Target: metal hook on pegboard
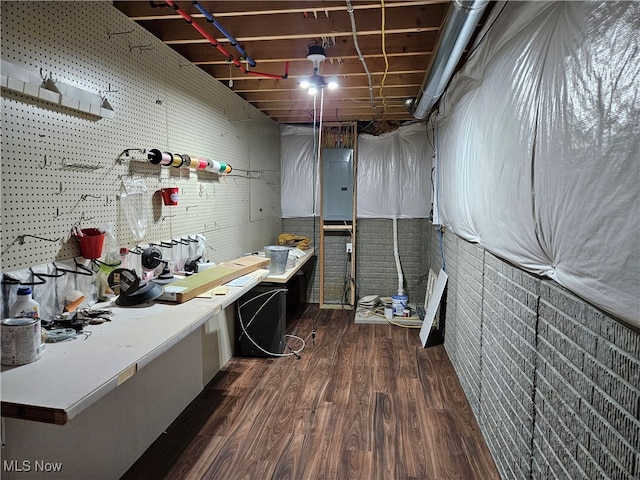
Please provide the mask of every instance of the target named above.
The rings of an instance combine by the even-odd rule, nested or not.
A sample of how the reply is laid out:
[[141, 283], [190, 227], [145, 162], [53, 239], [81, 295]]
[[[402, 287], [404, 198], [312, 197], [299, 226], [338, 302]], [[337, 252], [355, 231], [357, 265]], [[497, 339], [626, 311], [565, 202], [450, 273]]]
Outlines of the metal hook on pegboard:
[[108, 38], [109, 40], [114, 36], [129, 34], [133, 33], [133, 30], [129, 30], [131, 31], [113, 32], [107, 32]]
[[36, 235], [32, 235], [28, 233], [23, 233], [22, 235], [18, 235], [2, 252], [3, 254], [9, 251], [10, 248], [17, 243], [19, 245], [24, 245], [24, 239], [28, 237], [30, 238], [34, 238], [37, 240], [43, 240], [46, 242], [57, 243], [60, 239], [60, 237], [54, 239], [52, 238], [48, 238], [40, 237]]
[[30, 234], [21, 234], [23, 235], [18, 235], [15, 239], [13, 243], [17, 241], [20, 245], [24, 245], [25, 241], [25, 238], [30, 237], [28, 238], [33, 238], [54, 243], [59, 241], [61, 237], [59, 237], [55, 239], [46, 238]]
[[62, 167], [64, 169], [74, 169], [88, 171], [93, 170], [97, 170], [103, 168], [102, 166], [98, 165], [94, 165], [79, 163], [78, 162], [74, 163], [68, 163], [66, 157], [63, 157], [61, 161]]
[[43, 169], [51, 166], [52, 164], [52, 162], [51, 161], [47, 159], [47, 155], [45, 153], [43, 163], [40, 165], [38, 165], [40, 169]]
[[128, 47], [130, 48], [130, 52], [134, 50], [134, 49], [138, 49], [140, 54], [141, 53], [144, 51], [153, 50], [154, 48], [151, 44], [147, 44], [145, 45], [135, 45]]

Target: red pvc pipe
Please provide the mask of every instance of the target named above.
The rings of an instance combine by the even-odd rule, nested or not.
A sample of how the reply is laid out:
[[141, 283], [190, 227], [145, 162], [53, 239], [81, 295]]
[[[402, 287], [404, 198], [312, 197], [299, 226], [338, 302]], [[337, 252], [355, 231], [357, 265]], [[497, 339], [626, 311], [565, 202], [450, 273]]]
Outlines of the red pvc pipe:
[[173, 8], [195, 29], [216, 48], [230, 61], [245, 74], [267, 78], [280, 79], [286, 79], [288, 76], [288, 61], [285, 65], [285, 75], [280, 75], [247, 70], [244, 68], [241, 62], [232, 55], [218, 42], [198, 24], [194, 22], [193, 18], [186, 12], [177, 6], [173, 0], [165, 0], [167, 4]]

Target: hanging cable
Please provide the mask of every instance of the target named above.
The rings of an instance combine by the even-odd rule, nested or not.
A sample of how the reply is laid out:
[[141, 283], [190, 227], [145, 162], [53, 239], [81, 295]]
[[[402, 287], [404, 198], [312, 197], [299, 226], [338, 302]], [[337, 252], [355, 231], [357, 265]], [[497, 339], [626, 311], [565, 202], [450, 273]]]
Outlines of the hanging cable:
[[388, 73], [389, 68], [389, 64], [387, 55], [386, 51], [385, 32], [385, 25], [386, 21], [385, 8], [384, 0], [381, 0], [381, 38], [382, 52], [385, 63], [385, 70], [381, 81], [380, 90], [380, 95], [382, 99], [383, 108], [385, 116], [387, 113], [386, 104], [386, 100], [383, 94], [383, 90], [385, 81]]
[[360, 49], [358, 41], [356, 25], [355, 23], [354, 10], [350, 0], [346, 0], [347, 8], [351, 22], [352, 32], [354, 44], [359, 58], [367, 75], [368, 81], [368, 85], [370, 101], [371, 108], [373, 109], [374, 113], [378, 114], [377, 113], [373, 98], [373, 89], [371, 75], [363, 55]]

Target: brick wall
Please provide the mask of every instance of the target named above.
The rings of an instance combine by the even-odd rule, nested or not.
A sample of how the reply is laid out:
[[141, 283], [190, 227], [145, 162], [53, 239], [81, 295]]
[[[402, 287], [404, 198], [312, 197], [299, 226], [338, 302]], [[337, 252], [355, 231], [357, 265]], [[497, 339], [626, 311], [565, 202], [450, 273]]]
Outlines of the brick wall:
[[[447, 294], [445, 347], [452, 361], [501, 474], [506, 479], [639, 479], [640, 473], [640, 334], [594, 308], [552, 281], [540, 279], [506, 263], [482, 249], [447, 232], [443, 238], [445, 259], [449, 281]], [[438, 232], [431, 228], [427, 259], [432, 269], [438, 270], [443, 262]]]
[[[358, 219], [356, 229], [356, 298], [373, 294], [388, 296], [397, 294], [398, 285], [397, 272], [393, 249], [393, 232], [391, 219]], [[425, 247], [428, 243], [429, 227], [428, 221], [424, 219], [398, 219], [398, 247], [404, 278], [405, 290], [410, 302], [423, 302], [425, 293], [428, 273], [427, 266], [428, 253]], [[345, 285], [345, 272], [351, 271], [346, 252], [346, 243], [351, 241], [350, 235], [335, 234], [325, 235], [325, 303], [341, 303]], [[283, 231], [313, 237], [314, 233], [312, 218], [283, 218]], [[319, 303], [319, 266], [315, 266], [314, 277], [308, 293], [310, 303]], [[316, 219], [315, 239], [314, 244], [319, 247], [319, 223]]]

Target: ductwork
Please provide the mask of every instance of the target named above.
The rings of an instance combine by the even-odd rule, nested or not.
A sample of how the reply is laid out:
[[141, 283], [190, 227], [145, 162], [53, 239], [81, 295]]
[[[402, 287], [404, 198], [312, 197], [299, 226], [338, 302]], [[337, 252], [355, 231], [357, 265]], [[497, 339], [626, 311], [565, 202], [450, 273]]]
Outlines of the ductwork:
[[423, 119], [428, 116], [431, 110], [443, 93], [452, 76], [457, 65], [487, 5], [490, 0], [454, 0], [448, 12], [429, 68], [415, 102], [410, 105], [409, 110], [416, 119]]

